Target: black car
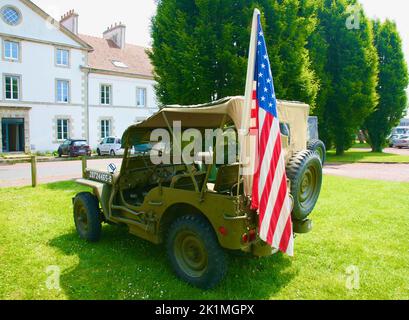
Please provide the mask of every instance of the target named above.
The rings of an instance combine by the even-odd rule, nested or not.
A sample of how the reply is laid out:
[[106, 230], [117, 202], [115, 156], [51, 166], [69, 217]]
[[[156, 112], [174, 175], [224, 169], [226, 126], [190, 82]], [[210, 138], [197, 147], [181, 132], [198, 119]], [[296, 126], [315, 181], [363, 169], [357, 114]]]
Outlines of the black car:
[[72, 157], [76, 157], [85, 155], [90, 156], [91, 154], [91, 149], [86, 140], [80, 139], [69, 139], [67, 140], [66, 140], [59, 146], [58, 151], [58, 156], [61, 157], [65, 155]]

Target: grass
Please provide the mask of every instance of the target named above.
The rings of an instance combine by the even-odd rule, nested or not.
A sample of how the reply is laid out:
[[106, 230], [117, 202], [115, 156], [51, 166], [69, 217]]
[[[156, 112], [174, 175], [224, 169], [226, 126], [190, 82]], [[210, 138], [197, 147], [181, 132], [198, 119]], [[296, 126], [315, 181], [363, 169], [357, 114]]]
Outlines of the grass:
[[367, 148], [371, 148], [371, 146], [367, 143], [362, 143], [356, 142], [358, 143], [353, 144], [351, 148], [361, 148], [359, 149]]
[[401, 155], [386, 153], [379, 153], [368, 151], [364, 151], [354, 148], [353, 148], [343, 153], [345, 154], [341, 156], [337, 156], [335, 150], [331, 150], [327, 152], [327, 162], [330, 163], [409, 163], [409, 156]]
[[[229, 255], [230, 268], [227, 278], [214, 290], [204, 292], [176, 279], [169, 266], [164, 249], [130, 235], [122, 227], [104, 226], [102, 240], [96, 244], [89, 244], [79, 239], [73, 226], [71, 196], [85, 189], [70, 182], [57, 183], [31, 188], [10, 188], [0, 190], [0, 299], [264, 299], [409, 299], [409, 252], [407, 234], [409, 227], [409, 201], [407, 196], [409, 184], [372, 181], [333, 177], [325, 177], [324, 187], [318, 206], [313, 214], [314, 230], [309, 234], [296, 237], [295, 258], [290, 258], [281, 254], [261, 259], [233, 255]], [[52, 265], [61, 267], [60, 290], [47, 289], [45, 283], [48, 275], [45, 270]], [[360, 288], [352, 291], [346, 288], [347, 270], [351, 265], [359, 268]]]

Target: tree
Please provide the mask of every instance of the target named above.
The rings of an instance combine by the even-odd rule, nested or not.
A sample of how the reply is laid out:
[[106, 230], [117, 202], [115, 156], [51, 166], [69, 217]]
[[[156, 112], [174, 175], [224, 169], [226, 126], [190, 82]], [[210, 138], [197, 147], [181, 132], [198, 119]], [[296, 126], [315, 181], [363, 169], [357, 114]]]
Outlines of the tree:
[[152, 49], [149, 54], [154, 67], [157, 96], [162, 104], [191, 104], [202, 103], [228, 96], [244, 94], [251, 21], [254, 7], [259, 7], [263, 15], [263, 22], [278, 97], [282, 99], [299, 100], [314, 104], [318, 88], [314, 73], [311, 69], [308, 50], [304, 47], [315, 26], [315, 21], [310, 0], [158, 0], [157, 14], [152, 20], [151, 30], [153, 41]]
[[364, 121], [373, 111], [377, 104], [377, 97], [376, 90], [378, 70], [378, 62], [376, 50], [373, 43], [372, 25], [365, 15], [363, 10], [355, 0], [321, 0], [317, 5], [318, 28], [310, 38], [309, 47], [314, 69], [320, 81], [320, 90], [318, 94], [315, 114], [319, 117], [320, 125], [320, 135], [328, 147], [335, 145], [337, 154], [340, 155], [351, 146], [352, 138], [357, 129], [361, 127]]
[[374, 152], [381, 152], [385, 144], [387, 136], [391, 133], [392, 128], [397, 125], [404, 114], [407, 103], [406, 89], [408, 85], [408, 70], [404, 55], [402, 48], [402, 41], [398, 31], [396, 25], [393, 21], [387, 20], [383, 23], [378, 20], [373, 22], [374, 28], [374, 39], [379, 58], [379, 83], [377, 89], [379, 97], [379, 104], [376, 110], [366, 120], [364, 126], [366, 130], [368, 140]]

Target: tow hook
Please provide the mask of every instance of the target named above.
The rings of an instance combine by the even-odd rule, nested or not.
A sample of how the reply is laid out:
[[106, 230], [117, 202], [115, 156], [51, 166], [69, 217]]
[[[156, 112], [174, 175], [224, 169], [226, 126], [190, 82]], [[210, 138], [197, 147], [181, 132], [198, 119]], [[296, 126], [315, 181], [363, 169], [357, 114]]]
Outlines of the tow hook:
[[313, 220], [307, 219], [302, 221], [298, 220], [293, 220], [293, 229], [294, 233], [302, 234], [309, 233], [312, 229], [313, 225], [312, 221]]

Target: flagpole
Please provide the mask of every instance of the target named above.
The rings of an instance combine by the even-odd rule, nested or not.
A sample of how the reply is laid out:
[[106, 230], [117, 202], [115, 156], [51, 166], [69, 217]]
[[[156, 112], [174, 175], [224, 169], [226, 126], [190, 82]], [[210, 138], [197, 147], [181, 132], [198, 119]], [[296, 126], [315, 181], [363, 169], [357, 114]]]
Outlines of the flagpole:
[[[244, 137], [248, 136], [249, 133], [250, 119], [251, 114], [254, 77], [255, 68], [256, 60], [257, 38], [258, 22], [258, 16], [260, 15], [260, 11], [255, 7], [253, 14], [249, 50], [247, 73], [246, 79], [245, 94], [245, 98], [241, 121], [241, 127], [238, 135], [241, 148], [239, 158], [239, 162], [242, 166], [243, 158], [243, 153], [245, 149], [243, 145], [245, 141]], [[237, 195], [239, 198], [240, 192], [241, 174], [239, 169], [238, 177], [237, 190]], [[239, 206], [239, 200], [237, 205]]]
[[248, 135], [250, 121], [245, 121], [246, 119], [250, 119], [250, 115], [252, 104], [253, 87], [256, 58], [257, 39], [258, 19], [259, 14], [260, 16], [260, 12], [257, 8], [254, 9], [250, 42], [249, 49], [248, 64], [246, 81], [245, 94], [245, 99], [242, 117], [242, 122], [241, 127], [243, 135]]

